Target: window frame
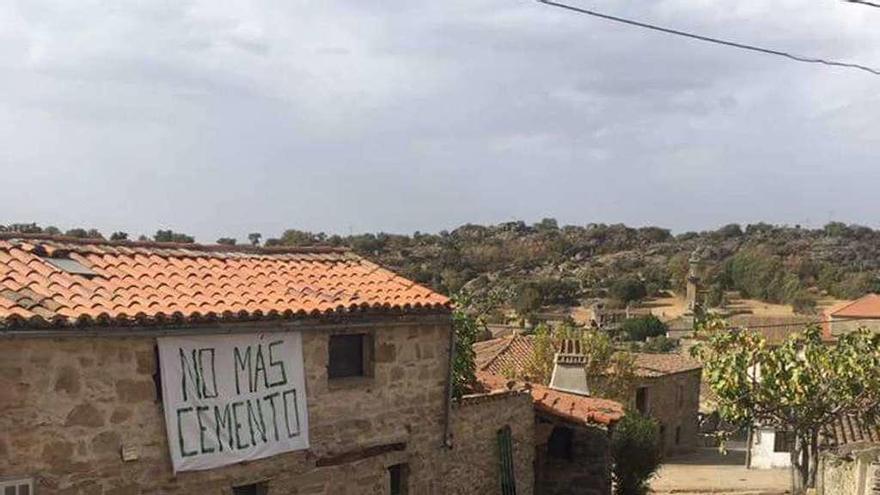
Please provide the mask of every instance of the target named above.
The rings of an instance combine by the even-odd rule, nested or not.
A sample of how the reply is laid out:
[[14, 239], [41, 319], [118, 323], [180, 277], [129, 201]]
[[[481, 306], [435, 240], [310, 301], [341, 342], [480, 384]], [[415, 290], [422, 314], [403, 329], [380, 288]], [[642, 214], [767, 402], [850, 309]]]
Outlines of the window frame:
[[792, 432], [784, 430], [774, 430], [774, 438], [773, 453], [791, 453], [794, 447], [795, 439]]
[[[635, 400], [635, 407], [637, 411], [641, 414], [645, 415], [649, 414], [650, 407], [649, 404], [649, 386], [640, 386], [636, 389]], [[640, 394], [642, 399], [640, 402]]]
[[238, 490], [250, 489], [253, 488], [255, 495], [268, 495], [269, 491], [268, 481], [258, 481], [258, 482], [242, 484], [243, 485], [236, 485], [232, 487], [232, 495], [238, 495]]
[[[18, 477], [0, 477], [0, 494], [5, 494], [7, 488], [13, 488], [16, 495], [35, 495], [35, 478], [26, 476]], [[21, 489], [22, 485], [27, 487], [27, 492], [22, 492]]]
[[[328, 385], [331, 389], [336, 388], [345, 388], [350, 385], [356, 385], [373, 380], [375, 373], [374, 348], [375, 344], [375, 331], [371, 329], [367, 330], [357, 329], [343, 329], [335, 331], [329, 333], [327, 337], [326, 366], [326, 373]], [[362, 372], [360, 375], [338, 376], [331, 376], [331, 342], [333, 338], [341, 336], [361, 336], [362, 340]]]

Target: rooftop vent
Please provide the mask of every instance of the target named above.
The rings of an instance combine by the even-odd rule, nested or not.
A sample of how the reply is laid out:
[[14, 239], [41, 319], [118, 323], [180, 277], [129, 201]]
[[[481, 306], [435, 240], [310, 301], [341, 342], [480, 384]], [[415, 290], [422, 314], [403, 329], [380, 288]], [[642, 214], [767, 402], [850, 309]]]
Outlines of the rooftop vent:
[[581, 344], [578, 340], [566, 339], [562, 343], [560, 352], [556, 353], [554, 359], [554, 367], [551, 379], [550, 388], [556, 390], [580, 395], [589, 396], [590, 392], [586, 372], [587, 357], [583, 354]]

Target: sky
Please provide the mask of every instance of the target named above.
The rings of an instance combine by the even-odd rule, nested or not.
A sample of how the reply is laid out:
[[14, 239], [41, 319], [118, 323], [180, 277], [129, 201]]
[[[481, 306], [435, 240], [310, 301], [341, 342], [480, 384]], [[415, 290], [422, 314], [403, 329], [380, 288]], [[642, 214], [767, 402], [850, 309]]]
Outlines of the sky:
[[[759, 221], [816, 226], [835, 220], [880, 227], [880, 78], [863, 72], [800, 63], [619, 25], [526, 0], [242, 1], [210, 0], [102, 1], [16, 0], [0, 3], [0, 223], [31, 222], [68, 228], [80, 226], [140, 234], [166, 228], [193, 234], [202, 242], [257, 231], [270, 238], [289, 228], [337, 233], [438, 231], [464, 224], [557, 218], [560, 224], [615, 223], [663, 226], [677, 232]], [[671, 27], [805, 55], [880, 66], [880, 9], [834, 0], [725, 1], [691, 0], [571, 0], [572, 4]]]

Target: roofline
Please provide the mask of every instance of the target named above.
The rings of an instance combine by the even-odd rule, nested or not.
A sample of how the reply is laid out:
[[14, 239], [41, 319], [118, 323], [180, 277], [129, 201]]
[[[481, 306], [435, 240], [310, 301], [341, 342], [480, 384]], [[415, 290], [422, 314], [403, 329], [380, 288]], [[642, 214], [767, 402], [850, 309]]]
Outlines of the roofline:
[[401, 314], [366, 314], [292, 320], [277, 319], [240, 322], [217, 321], [199, 324], [181, 324], [154, 326], [99, 326], [48, 328], [0, 328], [0, 341], [20, 339], [65, 338], [85, 338], [89, 337], [112, 338], [231, 334], [256, 333], [254, 332], [269, 333], [316, 330], [329, 331], [372, 327], [431, 326], [451, 324], [451, 313], [447, 312], [418, 313]]
[[334, 253], [352, 253], [350, 248], [321, 245], [311, 246], [268, 246], [209, 244], [123, 240], [117, 241], [100, 238], [83, 238], [58, 235], [53, 235], [30, 233], [0, 232], [0, 240], [45, 241], [58, 242], [88, 246], [93, 245], [132, 248], [161, 249], [182, 249], [207, 252], [235, 252], [255, 254], [311, 254]]

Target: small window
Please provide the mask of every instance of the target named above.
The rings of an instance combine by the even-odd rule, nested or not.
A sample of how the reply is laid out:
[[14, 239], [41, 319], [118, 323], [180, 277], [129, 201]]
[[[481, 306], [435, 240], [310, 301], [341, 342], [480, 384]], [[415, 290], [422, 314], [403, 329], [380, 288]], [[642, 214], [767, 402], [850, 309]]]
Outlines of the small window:
[[33, 479], [25, 478], [17, 479], [0, 480], [0, 494], [5, 495], [34, 495], [34, 488]]
[[647, 414], [648, 402], [648, 391], [647, 387], [639, 387], [636, 392], [636, 409], [639, 413], [643, 414]]
[[268, 485], [265, 481], [260, 483], [256, 483], [244, 485], [233, 487], [233, 495], [268, 495]]
[[356, 377], [366, 376], [365, 361], [365, 353], [367, 350], [365, 343], [367, 339], [365, 334], [346, 334], [344, 335], [331, 335], [329, 341], [329, 350], [328, 377], [331, 379], [337, 378]]
[[677, 426], [675, 430], [675, 445], [680, 445], [681, 439], [681, 426]]
[[794, 445], [794, 437], [790, 432], [782, 430], [776, 430], [774, 437], [774, 452], [791, 452]]
[[405, 464], [399, 464], [388, 467], [388, 471], [389, 477], [390, 495], [406, 495], [408, 492], [408, 466]]
[[552, 458], [568, 460], [573, 460], [572, 452], [573, 434], [570, 428], [562, 426], [555, 426], [552, 431], [548, 441], [547, 450], [548, 456]]

